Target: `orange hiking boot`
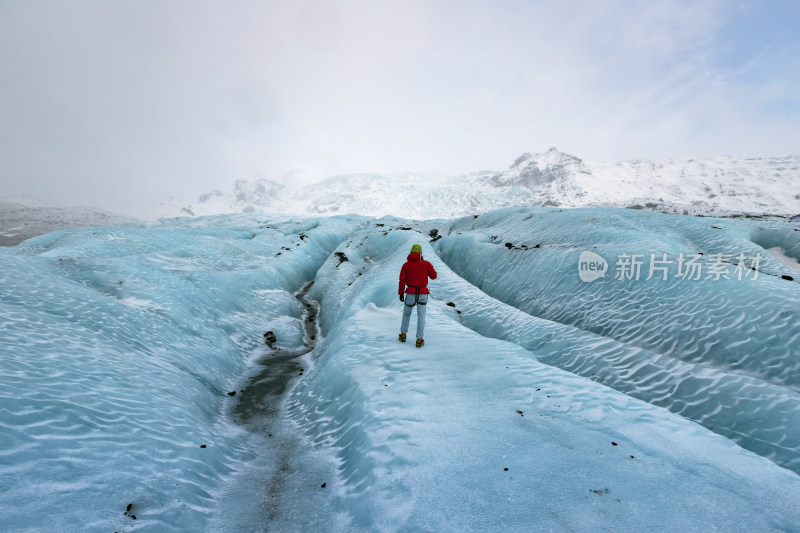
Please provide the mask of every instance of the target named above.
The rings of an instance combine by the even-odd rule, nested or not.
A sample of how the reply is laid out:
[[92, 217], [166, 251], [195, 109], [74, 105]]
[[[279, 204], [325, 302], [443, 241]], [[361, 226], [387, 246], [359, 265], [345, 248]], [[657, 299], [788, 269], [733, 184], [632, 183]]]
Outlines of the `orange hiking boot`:
[[423, 346], [424, 346], [424, 342], [423, 338], [418, 338], [416, 341], [416, 347], [419, 348]]
[[398, 339], [401, 342], [406, 342], [406, 333], [400, 333]]

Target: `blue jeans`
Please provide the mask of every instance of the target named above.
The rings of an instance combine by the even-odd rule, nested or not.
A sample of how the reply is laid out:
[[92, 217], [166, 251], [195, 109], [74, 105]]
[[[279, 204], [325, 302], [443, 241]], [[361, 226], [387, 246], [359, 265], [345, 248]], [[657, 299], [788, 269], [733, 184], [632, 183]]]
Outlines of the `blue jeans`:
[[418, 298], [418, 302], [415, 306], [415, 299], [417, 295], [413, 294], [405, 294], [405, 300], [401, 328], [401, 333], [407, 333], [409, 325], [411, 314], [415, 307], [417, 310], [417, 321], [416, 338], [422, 338], [425, 324], [425, 318], [427, 305], [421, 305], [427, 303], [429, 294], [420, 294]]

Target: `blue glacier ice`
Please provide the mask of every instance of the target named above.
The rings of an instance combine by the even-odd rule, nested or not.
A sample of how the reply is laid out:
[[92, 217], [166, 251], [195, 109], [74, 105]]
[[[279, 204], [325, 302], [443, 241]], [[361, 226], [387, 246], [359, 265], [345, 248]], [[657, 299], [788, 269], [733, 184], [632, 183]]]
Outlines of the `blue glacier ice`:
[[300, 310], [292, 295], [358, 222], [338, 219], [302, 220], [263, 220], [256, 217], [218, 217], [196, 222], [180, 220], [149, 228], [112, 227], [62, 231], [31, 239], [15, 248], [0, 250], [0, 399], [0, 475], [1, 530], [112, 531], [133, 521], [122, 515], [130, 502], [138, 522], [154, 529], [184, 530], [203, 525], [210, 518], [214, 493], [229, 473], [254, 456], [245, 432], [226, 421], [224, 406], [250, 359], [261, 349], [265, 323], [275, 330], [280, 343], [301, 343]]
[[[768, 251], [779, 249], [789, 258], [800, 258], [798, 225], [776, 220], [741, 220], [670, 216], [633, 210], [515, 208], [457, 220], [414, 221], [346, 216], [308, 219], [260, 214], [165, 220], [150, 226], [64, 230], [0, 250], [0, 509], [3, 531], [154, 531], [518, 531], [545, 530], [800, 531], [799, 399], [800, 295], [796, 275]], [[313, 280], [309, 296], [319, 302], [321, 342], [301, 360], [303, 375], [292, 377], [277, 420], [241, 425], [231, 414], [256, 374], [267, 371], [274, 352], [264, 345], [262, 333], [275, 331], [278, 349], [292, 351], [304, 344], [301, 307], [293, 294]], [[410, 247], [417, 241], [436, 269], [423, 349], [396, 342], [402, 304], [396, 298], [397, 275]], [[617, 258], [625, 253], [671, 260], [668, 279], [615, 279]], [[580, 280], [578, 256], [590, 250], [609, 263], [604, 276], [588, 283]], [[680, 253], [704, 267], [702, 280], [675, 278]], [[734, 274], [738, 253], [763, 259], [739, 281]], [[725, 267], [732, 279], [705, 279], [710, 269]], [[443, 237], [430, 243], [433, 228]]]
[[[512, 337], [497, 333], [533, 351], [543, 361], [597, 380], [622, 391], [685, 416], [790, 469], [800, 471], [800, 277], [774, 258], [767, 249], [778, 247], [794, 259], [800, 258], [800, 225], [777, 221], [752, 221], [690, 217], [611, 209], [561, 210], [543, 209], [511, 209], [456, 221], [446, 229], [451, 233], [436, 243], [442, 258], [459, 274], [486, 293], [516, 309], [499, 320], [523, 322], [510, 328]], [[591, 282], [582, 281], [578, 272], [580, 253], [593, 251], [609, 263], [606, 275]], [[627, 262], [622, 256], [641, 256], [640, 278], [623, 276]], [[679, 257], [697, 256], [697, 274], [679, 275]], [[559, 344], [565, 337], [573, 341], [570, 350]], [[759, 256], [759, 273], [749, 269]], [[648, 281], [650, 265], [667, 270], [655, 270]], [[718, 277], [714, 264], [725, 267]], [[742, 256], [742, 273], [736, 270]]]

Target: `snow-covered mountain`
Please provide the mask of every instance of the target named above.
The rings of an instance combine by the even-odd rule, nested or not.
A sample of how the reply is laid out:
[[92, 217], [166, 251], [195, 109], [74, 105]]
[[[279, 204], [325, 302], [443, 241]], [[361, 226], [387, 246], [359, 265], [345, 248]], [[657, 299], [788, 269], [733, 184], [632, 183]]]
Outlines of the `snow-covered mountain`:
[[285, 210], [281, 204], [285, 199], [287, 191], [283, 185], [267, 179], [260, 179], [255, 181], [239, 180], [235, 181], [233, 190], [225, 192], [218, 189], [200, 195], [196, 201], [187, 203], [172, 197], [143, 206], [139, 206], [132, 210], [139, 218], [150, 219], [186, 216], [200, 216], [230, 213], [270, 212], [281, 212]]
[[737, 213], [795, 215], [800, 214], [800, 155], [781, 156], [781, 157], [742, 159], [727, 157], [704, 159], [672, 160], [668, 162], [630, 161], [615, 164], [597, 163], [588, 165], [592, 174], [578, 174], [578, 183], [589, 203], [577, 203], [574, 205], [620, 205], [620, 200], [645, 205], [652, 202], [654, 209], [669, 212], [687, 212], [691, 214], [724, 214]]
[[237, 181], [232, 192], [216, 191], [201, 195], [196, 202], [188, 204], [164, 203], [153, 212], [161, 216], [182, 216], [260, 211], [318, 215], [353, 213], [371, 216], [393, 215], [417, 219], [458, 217], [511, 206], [620, 207], [640, 208], [670, 213], [703, 214], [765, 214], [791, 216], [800, 214], [800, 155], [765, 158], [739, 159], [729, 157], [659, 161], [628, 161], [616, 163], [590, 163], [551, 147], [547, 152], [522, 154], [506, 171], [485, 171], [459, 176], [449, 176], [414, 173], [390, 174], [354, 174], [332, 177], [292, 193], [286, 188], [270, 180]]

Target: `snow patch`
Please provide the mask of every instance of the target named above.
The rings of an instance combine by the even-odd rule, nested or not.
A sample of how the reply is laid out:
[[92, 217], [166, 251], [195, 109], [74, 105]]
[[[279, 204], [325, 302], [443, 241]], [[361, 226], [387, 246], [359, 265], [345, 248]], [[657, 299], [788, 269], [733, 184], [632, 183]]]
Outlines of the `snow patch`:
[[788, 255], [787, 256], [787, 251], [780, 247], [774, 247], [767, 250], [782, 264], [788, 268], [788, 269], [797, 274], [800, 274], [800, 261], [797, 259]]

